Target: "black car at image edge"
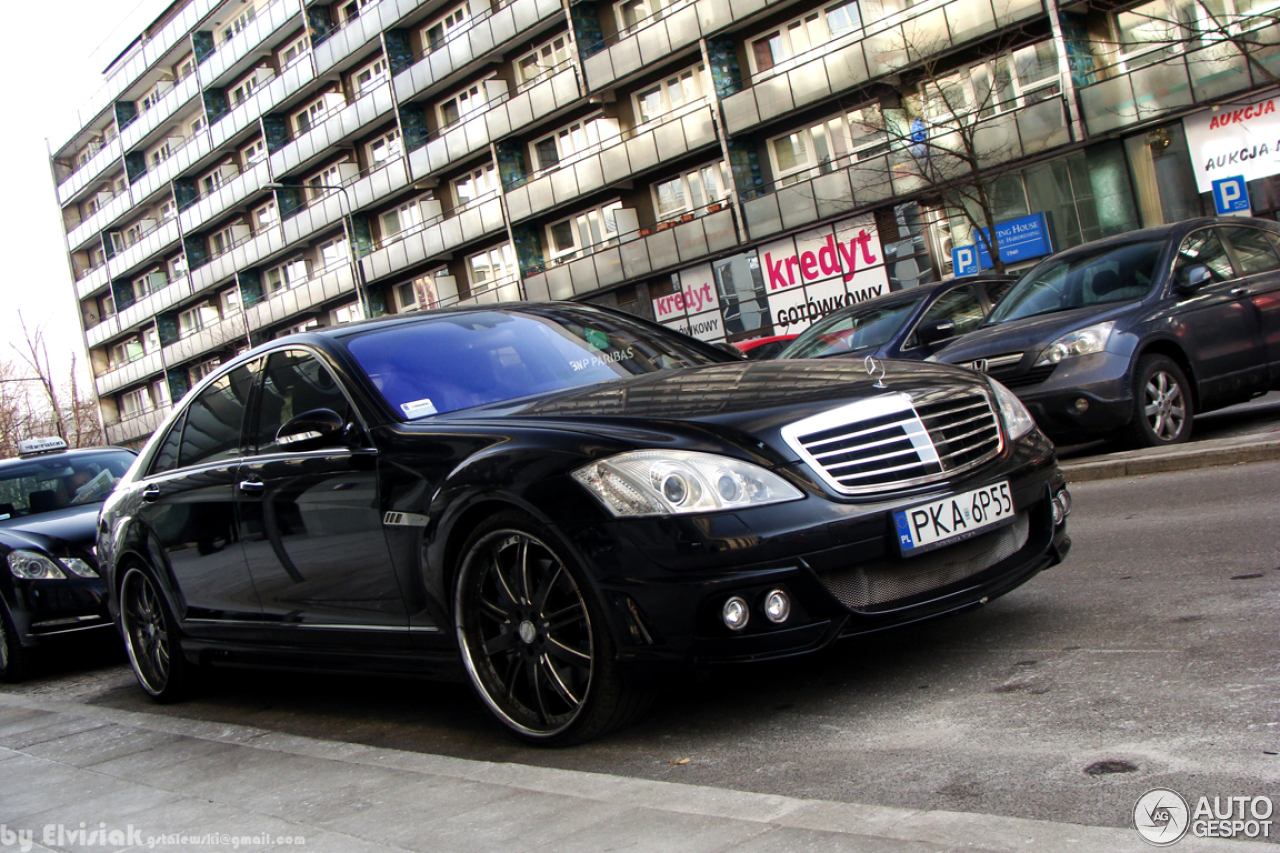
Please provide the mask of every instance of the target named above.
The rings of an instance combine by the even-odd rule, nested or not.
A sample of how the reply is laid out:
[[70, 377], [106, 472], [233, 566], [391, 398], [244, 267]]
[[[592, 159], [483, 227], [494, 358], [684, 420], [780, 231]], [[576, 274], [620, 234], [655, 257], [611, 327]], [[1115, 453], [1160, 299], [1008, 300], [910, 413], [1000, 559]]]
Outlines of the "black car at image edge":
[[102, 510], [98, 548], [131, 664], [143, 689], [160, 702], [179, 698], [203, 665], [319, 666], [329, 671], [414, 673], [468, 679], [488, 711], [514, 734], [534, 743], [569, 743], [599, 735], [642, 711], [654, 685], [678, 670], [806, 654], [842, 638], [978, 606], [1016, 587], [1066, 555], [1069, 500], [1053, 449], [1012, 394], [987, 378], [948, 366], [896, 362], [871, 377], [861, 365], [834, 361], [747, 362], [623, 312], [554, 302], [451, 309], [291, 335], [241, 355], [196, 386], [153, 437]]
[[981, 326], [935, 354], [933, 360], [971, 367], [998, 379], [1018, 395], [1050, 438], [1064, 443], [1119, 435], [1135, 446], [1162, 446], [1189, 440], [1194, 414], [1228, 406], [1280, 387], [1280, 224], [1235, 216], [1193, 220], [1141, 230], [1087, 244], [1056, 254], [1031, 269], [1005, 294]]
[[69, 450], [61, 437], [19, 441], [19, 457], [0, 461], [0, 555], [5, 559], [0, 575], [0, 681], [19, 681], [31, 671], [32, 650], [88, 632], [110, 629], [105, 593], [94, 551], [97, 515], [103, 499], [136, 458], [132, 451], [116, 447], [94, 447]]

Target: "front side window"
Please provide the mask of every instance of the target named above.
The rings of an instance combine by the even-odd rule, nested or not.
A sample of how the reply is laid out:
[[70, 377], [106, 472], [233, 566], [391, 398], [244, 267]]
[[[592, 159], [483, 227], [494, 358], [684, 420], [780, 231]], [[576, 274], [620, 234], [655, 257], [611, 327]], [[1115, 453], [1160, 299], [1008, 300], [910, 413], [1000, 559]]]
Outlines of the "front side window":
[[[970, 332], [980, 324], [985, 314], [975, 286], [969, 285], [956, 288], [941, 296], [923, 315], [918, 326], [923, 326], [945, 320], [951, 320], [955, 325], [955, 334], [960, 335]], [[914, 333], [907, 343], [905, 348], [913, 348], [920, 345]]]
[[200, 392], [188, 408], [179, 453], [178, 466], [183, 467], [232, 459], [239, 455], [242, 425], [253, 378], [250, 367], [242, 365], [222, 376]]
[[1204, 266], [1209, 269], [1212, 282], [1217, 283], [1233, 279], [1235, 275], [1226, 249], [1216, 229], [1208, 228], [1193, 233], [1185, 238], [1179, 248], [1177, 260], [1174, 269], [1174, 280], [1179, 280], [1185, 275], [1184, 271], [1193, 266]]
[[331, 373], [313, 354], [299, 349], [272, 353], [268, 358], [261, 385], [256, 428], [252, 432], [251, 446], [260, 454], [278, 452], [287, 448], [275, 441], [279, 428], [296, 416], [320, 409], [335, 411], [348, 422], [354, 417], [350, 405]]
[[819, 358], [883, 346], [901, 329], [922, 301], [923, 296], [917, 295], [890, 301], [878, 301], [874, 304], [834, 314], [814, 324], [804, 331], [780, 354], [778, 358]]

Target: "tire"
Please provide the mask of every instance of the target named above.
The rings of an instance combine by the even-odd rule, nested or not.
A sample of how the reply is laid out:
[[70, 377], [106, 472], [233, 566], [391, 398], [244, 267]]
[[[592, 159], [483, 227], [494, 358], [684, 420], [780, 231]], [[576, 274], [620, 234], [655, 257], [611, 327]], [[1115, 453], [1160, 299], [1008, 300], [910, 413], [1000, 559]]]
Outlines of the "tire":
[[137, 567], [131, 567], [125, 572], [120, 589], [120, 618], [125, 647], [130, 664], [141, 687], [155, 702], [170, 703], [185, 697], [192, 669], [183, 656], [176, 620], [169, 605], [150, 572]]
[[1140, 359], [1134, 378], [1134, 417], [1129, 429], [1128, 442], [1135, 447], [1158, 447], [1186, 442], [1190, 438], [1194, 413], [1194, 404], [1189, 383], [1182, 369], [1170, 358], [1160, 355], [1149, 355]]
[[22, 681], [29, 673], [30, 656], [28, 651], [23, 648], [19, 634], [6, 606], [0, 602], [0, 682], [13, 683]]
[[538, 745], [567, 745], [593, 739], [629, 721], [648, 705], [648, 695], [624, 683], [617, 673], [614, 642], [582, 568], [535, 522], [518, 512], [504, 512], [488, 520], [470, 535], [463, 549], [454, 594], [455, 625], [464, 667], [482, 703], [517, 738]]

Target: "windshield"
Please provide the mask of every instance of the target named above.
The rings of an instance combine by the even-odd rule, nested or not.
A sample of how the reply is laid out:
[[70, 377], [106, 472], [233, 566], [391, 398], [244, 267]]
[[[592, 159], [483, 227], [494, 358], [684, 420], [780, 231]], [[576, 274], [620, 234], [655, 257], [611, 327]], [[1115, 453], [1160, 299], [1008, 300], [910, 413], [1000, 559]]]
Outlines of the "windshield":
[[713, 363], [722, 360], [696, 341], [620, 317], [565, 310], [544, 312], [490, 311], [448, 315], [378, 329], [354, 336], [346, 342], [349, 350], [390, 405], [409, 420], [465, 408], [675, 368]]
[[848, 313], [842, 313], [825, 318], [807, 329], [779, 355], [779, 359], [802, 358], [818, 358], [882, 346], [894, 336], [924, 298], [923, 294], [914, 297], [879, 303], [866, 303]]
[[116, 449], [90, 453], [59, 454], [11, 462], [0, 468], [0, 520], [13, 517], [34, 515], [76, 505], [102, 502], [136, 458], [131, 451]]
[[1141, 298], [1151, 290], [1158, 273], [1158, 263], [1166, 241], [1162, 239], [1107, 247], [1091, 253], [1078, 254], [1059, 260], [1051, 260], [1034, 268], [1014, 285], [995, 307], [987, 321], [989, 325], [1072, 309]]

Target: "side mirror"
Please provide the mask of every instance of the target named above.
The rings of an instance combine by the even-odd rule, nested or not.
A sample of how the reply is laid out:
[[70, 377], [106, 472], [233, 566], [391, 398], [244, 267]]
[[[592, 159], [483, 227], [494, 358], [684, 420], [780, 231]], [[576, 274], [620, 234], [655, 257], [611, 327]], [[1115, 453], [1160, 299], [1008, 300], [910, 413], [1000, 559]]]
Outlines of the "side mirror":
[[1209, 267], [1203, 264], [1193, 264], [1179, 270], [1175, 284], [1175, 288], [1178, 292], [1187, 293], [1194, 292], [1204, 285], [1212, 281], [1212, 273]]
[[739, 360], [745, 360], [747, 355], [730, 343], [724, 342], [719, 342], [712, 345]]
[[924, 347], [933, 347], [957, 336], [956, 324], [954, 320], [948, 319], [941, 319], [922, 324], [917, 331], [918, 338]]
[[324, 444], [344, 444], [346, 440], [346, 423], [338, 413], [328, 409], [316, 409], [295, 416], [280, 427], [275, 436], [276, 443], [286, 446], [298, 443], [325, 439]]

